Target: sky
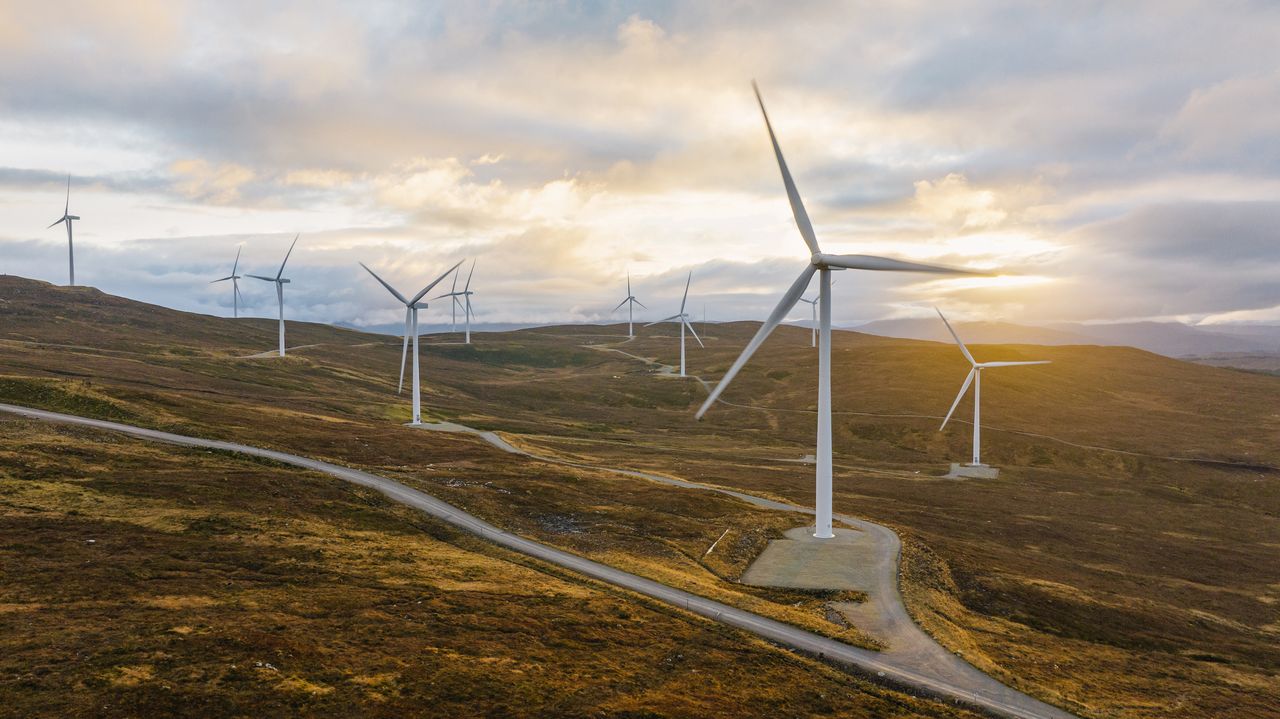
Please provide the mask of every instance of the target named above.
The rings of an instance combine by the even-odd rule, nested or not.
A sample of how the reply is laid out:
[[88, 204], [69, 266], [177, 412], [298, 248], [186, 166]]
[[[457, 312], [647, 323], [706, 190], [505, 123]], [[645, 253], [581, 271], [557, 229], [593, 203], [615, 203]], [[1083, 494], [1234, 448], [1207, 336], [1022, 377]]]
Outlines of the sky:
[[[363, 261], [408, 295], [463, 258], [474, 259], [477, 322], [598, 322], [621, 319], [627, 272], [649, 320], [675, 313], [690, 271], [690, 309], [713, 320], [763, 319], [807, 260], [750, 85], [756, 79], [825, 253], [876, 254], [990, 271], [994, 277], [945, 278], [895, 273], [841, 272], [833, 288], [835, 323], [928, 315], [936, 304], [956, 318], [1020, 322], [1174, 320], [1205, 324], [1280, 321], [1280, 42], [1280, 5], [1267, 2], [746, 2], [257, 2], [0, 0], [0, 272], [67, 283], [66, 231], [46, 226], [61, 216], [70, 174], [78, 284], [183, 310], [230, 315], [231, 288], [209, 281], [229, 274], [238, 248], [243, 272], [274, 275], [294, 234], [302, 235], [288, 265], [287, 314], [294, 319], [367, 325], [400, 321], [396, 301], [357, 265]], [[247, 278], [241, 284], [250, 316], [275, 315], [273, 287]], [[422, 321], [440, 321], [449, 305], [439, 300]]]

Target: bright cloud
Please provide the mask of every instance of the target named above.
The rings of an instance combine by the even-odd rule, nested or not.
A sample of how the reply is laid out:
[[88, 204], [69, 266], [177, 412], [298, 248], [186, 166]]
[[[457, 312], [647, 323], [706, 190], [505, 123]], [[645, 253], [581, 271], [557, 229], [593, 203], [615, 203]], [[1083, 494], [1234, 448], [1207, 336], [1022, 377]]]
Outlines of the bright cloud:
[[1280, 114], [1280, 12], [1270, 6], [1145, 2], [1082, 7], [1076, 3], [1021, 5], [981, 1], [851, 7], [837, 2], [806, 3], [779, 14], [775, 3], [606, 5], [202, 2], [82, 3], [70, 14], [50, 4], [0, 0], [0, 243], [9, 271], [61, 281], [63, 240], [44, 228], [61, 209], [64, 177], [71, 173], [83, 279], [112, 291], [189, 309], [220, 311], [226, 298], [195, 285], [217, 274], [242, 241], [247, 262], [270, 264], [286, 239], [301, 231], [294, 309], [307, 320], [368, 321], [386, 314], [355, 261], [375, 262], [408, 285], [464, 257], [478, 257], [477, 281], [485, 283], [482, 320], [604, 319], [626, 271], [655, 303], [679, 294], [687, 271], [714, 318], [759, 318], [794, 275], [808, 253], [795, 229], [748, 81], [759, 80], [781, 143], [826, 251], [874, 253], [1006, 271], [998, 277], [947, 282], [888, 275], [842, 280], [836, 321], [869, 319], [933, 303], [1009, 320], [1269, 316], [1280, 303], [1280, 250], [1273, 240], [1280, 159], [1271, 136]]

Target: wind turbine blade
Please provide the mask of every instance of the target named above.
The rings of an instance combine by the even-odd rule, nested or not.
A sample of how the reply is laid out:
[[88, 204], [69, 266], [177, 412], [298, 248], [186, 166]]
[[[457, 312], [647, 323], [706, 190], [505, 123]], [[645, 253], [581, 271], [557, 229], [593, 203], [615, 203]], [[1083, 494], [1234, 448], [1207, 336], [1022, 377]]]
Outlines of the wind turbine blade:
[[952, 335], [964, 356], [975, 368], [978, 364], [947, 320], [936, 306], [935, 310], [943, 321], [951, 335]]
[[234, 276], [238, 268], [238, 261], [241, 254], [242, 246], [237, 248], [237, 252], [235, 260], [233, 264], [233, 268], [232, 275]]
[[272, 282], [277, 282], [279, 278], [275, 278], [257, 275], [252, 274], [248, 274], [245, 276], [258, 279], [265, 281]]
[[645, 305], [638, 300], [634, 299], [634, 297], [630, 298], [634, 303], [639, 305], [640, 306], [645, 309], [649, 309]]
[[689, 331], [690, 331], [701, 347], [705, 348], [705, 346], [700, 338], [694, 329], [691, 323], [688, 322], [687, 319], [682, 319], [682, 320]]
[[970, 371], [941, 425], [939, 431], [944, 429], [959, 403], [967, 391], [977, 371], [976, 367]]
[[893, 271], [944, 274], [989, 276], [990, 273], [930, 264], [912, 262], [882, 257], [863, 255], [822, 255], [816, 260], [831, 267], [876, 271]]
[[66, 199], [66, 203], [64, 209], [64, 216], [69, 215], [69, 196], [71, 177], [68, 173], [67, 182]]
[[818, 268], [809, 263], [789, 288], [771, 314], [720, 381], [696, 414], [696, 418], [701, 419], [706, 412], [767, 337], [794, 306], [799, 298], [808, 286], [812, 276]]
[[470, 269], [470, 271], [464, 287], [464, 292], [469, 291], [469, 287], [471, 279], [475, 269], [476, 259], [473, 258], [473, 263]]
[[797, 226], [812, 254], [820, 253], [819, 246], [811, 223], [777, 141], [766, 111], [757, 85], [753, 81], [752, 86], [764, 118], [771, 142]]
[[409, 303], [411, 305], [415, 304], [435, 286], [451, 273], [455, 271], [465, 260], [461, 260], [421, 290]]
[[232, 275], [227, 277], [226, 277], [210, 281], [210, 284], [216, 283], [233, 279]]
[[629, 296], [628, 298], [619, 303], [616, 307], [611, 310], [611, 313], [615, 312], [627, 303], [630, 299]]
[[300, 236], [300, 233], [294, 236], [295, 238], [286, 254], [276, 278], [277, 280], [281, 277], [293, 249]]
[[65, 214], [64, 216], [50, 225], [46, 229], [54, 227], [68, 220]]
[[644, 327], [648, 327], [665, 322], [674, 320], [682, 318], [682, 315], [678, 314], [663, 319], [646, 324]]
[[681, 314], [684, 314], [687, 301], [687, 297], [691, 281], [691, 270], [687, 278], [686, 286], [682, 300], [681, 306], [680, 310]]
[[629, 271], [627, 274], [627, 292], [628, 298], [632, 296], [631, 284], [629, 275]]
[[1051, 363], [1051, 361], [999, 361], [993, 362], [979, 363], [977, 366], [985, 368], [990, 367], [1004, 367], [1015, 366], [1038, 365]]
[[407, 305], [411, 303], [400, 293], [388, 283], [380, 277], [364, 263], [360, 262], [360, 266], [364, 268], [370, 274], [395, 297], [400, 301]]
[[411, 316], [412, 310], [410, 306], [406, 303], [406, 310], [405, 331], [403, 336], [402, 351], [402, 360], [400, 364], [400, 375], [398, 389], [398, 393], [403, 392], [403, 387], [408, 348], [409, 338], [411, 327]]

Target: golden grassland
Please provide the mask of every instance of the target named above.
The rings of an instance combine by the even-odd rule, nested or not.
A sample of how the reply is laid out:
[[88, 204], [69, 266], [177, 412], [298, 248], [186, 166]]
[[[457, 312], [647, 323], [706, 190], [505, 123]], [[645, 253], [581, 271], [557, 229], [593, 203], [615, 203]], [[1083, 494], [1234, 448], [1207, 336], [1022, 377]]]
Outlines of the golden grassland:
[[104, 432], [4, 418], [0, 463], [0, 692], [5, 716], [109, 717], [114, 716], [434, 716], [591, 717], [809, 715], [960, 717], [968, 714], [875, 685], [643, 598], [589, 582], [487, 544], [364, 490], [319, 475], [230, 454], [150, 444]]
[[[968, 431], [962, 424], [937, 433], [938, 417], [949, 403], [968, 368], [953, 346], [836, 333], [834, 358], [837, 509], [893, 526], [905, 539], [903, 590], [912, 613], [936, 638], [988, 671], [1044, 699], [1066, 698], [1092, 716], [1141, 717], [1274, 716], [1280, 697], [1277, 627], [1280, 616], [1280, 474], [1280, 379], [1197, 366], [1121, 347], [977, 347], [979, 359], [1052, 359], [1054, 365], [991, 371], [984, 381], [985, 459], [1004, 468], [1000, 480], [960, 482], [938, 479], [947, 462], [967, 459]], [[467, 437], [431, 435], [399, 427], [409, 410], [394, 388], [400, 342], [326, 327], [290, 324], [290, 344], [317, 344], [282, 361], [236, 359], [274, 346], [274, 322], [194, 317], [94, 293], [5, 278], [0, 284], [0, 399], [279, 448], [391, 474], [521, 533], [707, 593], [777, 608], [788, 601], [730, 582], [769, 536], [801, 519], [757, 512], [722, 498], [502, 455]], [[698, 382], [658, 376], [645, 363], [594, 347], [624, 340], [615, 328], [557, 328], [479, 336], [471, 347], [433, 336], [424, 354], [427, 414], [501, 432], [519, 444], [585, 462], [653, 471], [807, 504], [812, 501], [812, 467], [795, 461], [812, 452], [815, 356], [806, 332], [784, 327], [762, 349], [724, 398], [751, 407], [719, 406], [701, 423], [691, 417], [706, 392]], [[690, 371], [713, 380], [725, 370], [756, 326], [714, 325], [707, 349], [690, 350]], [[672, 364], [679, 347], [665, 328], [618, 348]], [[728, 526], [746, 528], [724, 556], [695, 560]], [[824, 597], [803, 597], [796, 622], [820, 627]], [[1231, 461], [1233, 465], [1168, 461], [1165, 455]], [[996, 431], [1004, 426], [1048, 436], [1035, 437]]]

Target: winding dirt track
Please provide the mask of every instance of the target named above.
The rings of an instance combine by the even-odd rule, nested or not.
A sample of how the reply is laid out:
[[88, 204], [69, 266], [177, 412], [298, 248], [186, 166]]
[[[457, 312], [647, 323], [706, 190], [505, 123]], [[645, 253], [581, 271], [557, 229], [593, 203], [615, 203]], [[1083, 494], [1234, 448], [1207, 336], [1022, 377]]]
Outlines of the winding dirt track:
[[[889, 639], [890, 649], [882, 653], [856, 647], [672, 587], [504, 531], [437, 498], [382, 476], [305, 457], [236, 443], [185, 436], [118, 423], [0, 403], [0, 411], [44, 421], [86, 426], [166, 443], [242, 453], [328, 474], [338, 479], [377, 490], [389, 498], [507, 548], [571, 570], [588, 577], [630, 590], [713, 620], [742, 629], [779, 644], [854, 667], [884, 681], [908, 687], [948, 700], [1016, 719], [1072, 719], [1073, 715], [1011, 689], [982, 673], [936, 644], [909, 619], [897, 590], [897, 562], [901, 544], [889, 528], [842, 515], [836, 518], [871, 534], [878, 544], [877, 588], [870, 592], [868, 622], [879, 622], [880, 636]], [[729, 490], [641, 472], [598, 467], [603, 470], [691, 489], [724, 493], [760, 507], [795, 512], [806, 509]], [[500, 449], [545, 461], [565, 462], [528, 454], [492, 434], [456, 425], [438, 425], [430, 428], [475, 434]]]

